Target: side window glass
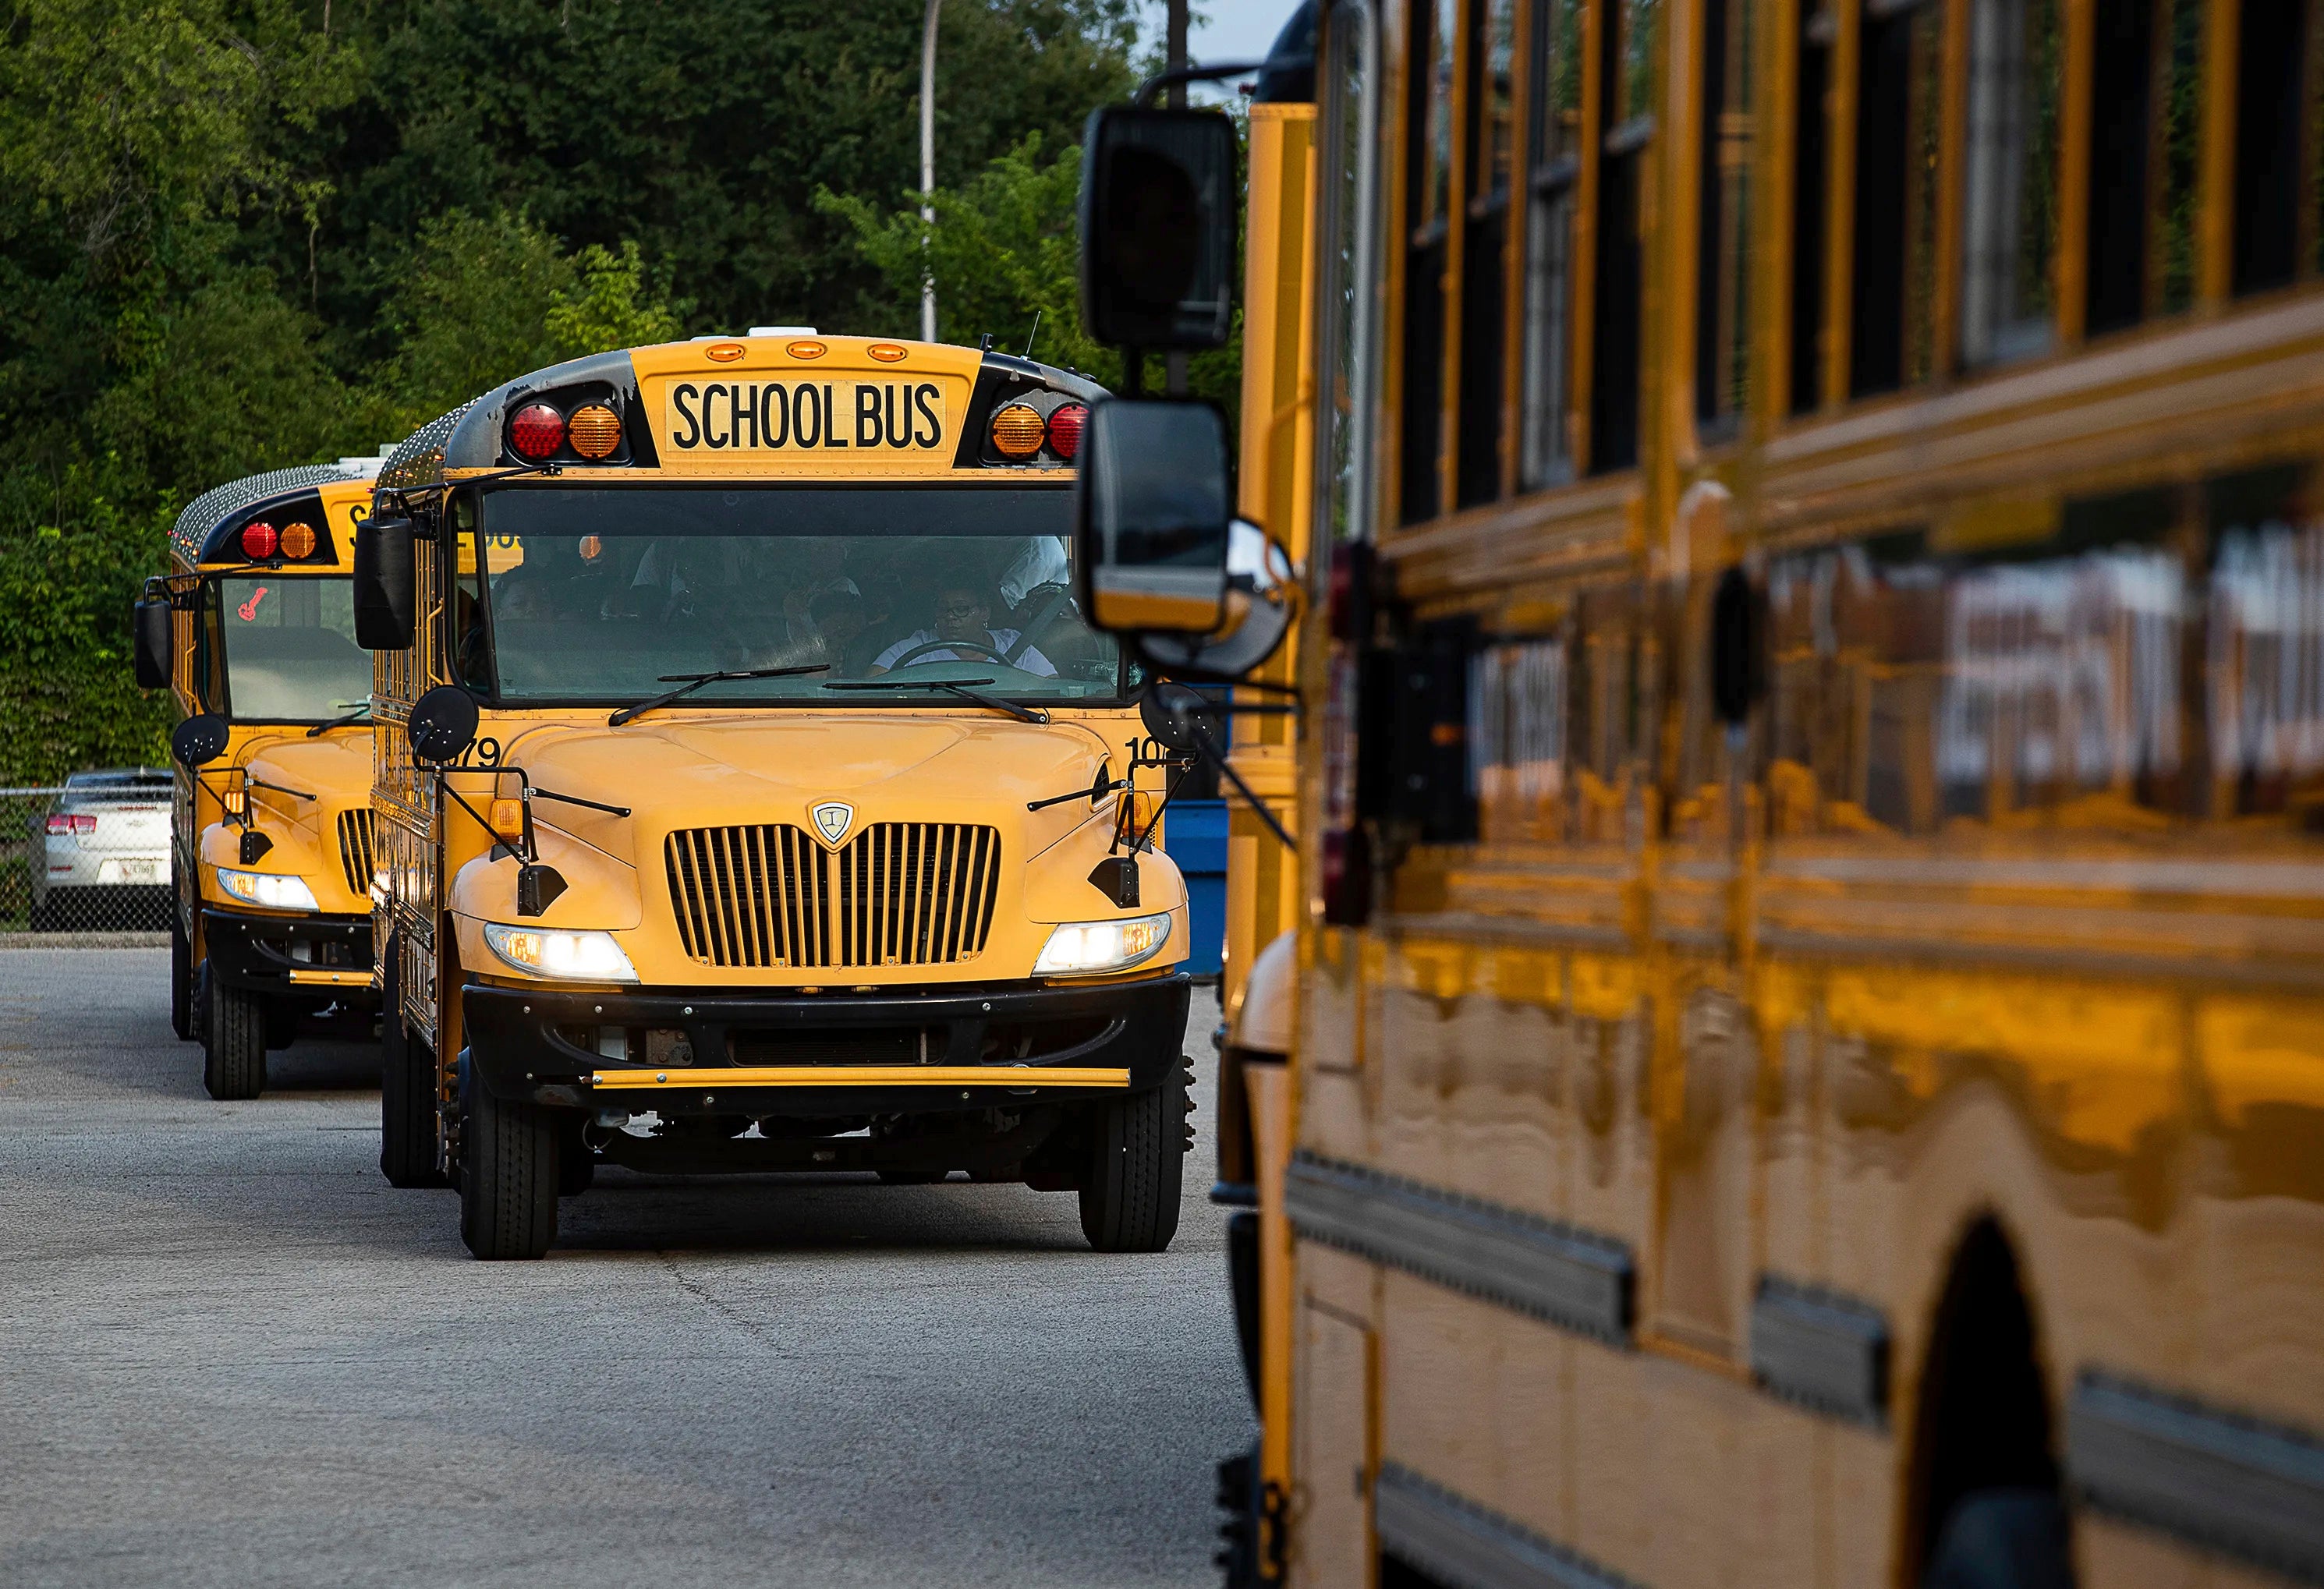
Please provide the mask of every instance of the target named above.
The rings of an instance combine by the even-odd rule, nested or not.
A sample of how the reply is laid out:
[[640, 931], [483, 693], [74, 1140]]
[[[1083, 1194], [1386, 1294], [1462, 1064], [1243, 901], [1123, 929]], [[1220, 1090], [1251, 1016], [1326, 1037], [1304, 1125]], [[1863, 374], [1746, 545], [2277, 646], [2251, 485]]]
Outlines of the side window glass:
[[1489, 842], [1527, 841], [1572, 845], [1623, 844], [1642, 836], [1643, 758], [1655, 708], [1655, 654], [1641, 623], [1643, 608], [1637, 592], [1627, 584], [1581, 592], [1534, 633], [1497, 638], [1480, 647], [1470, 661], [1471, 770], [1479, 798], [1479, 836]]

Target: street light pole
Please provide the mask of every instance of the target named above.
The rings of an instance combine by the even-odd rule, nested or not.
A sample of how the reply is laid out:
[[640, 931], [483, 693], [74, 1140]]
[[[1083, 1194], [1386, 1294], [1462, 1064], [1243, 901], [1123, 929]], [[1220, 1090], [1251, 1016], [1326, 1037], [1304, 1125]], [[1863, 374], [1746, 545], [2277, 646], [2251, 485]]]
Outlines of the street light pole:
[[937, 334], [936, 289], [931, 268], [927, 263], [927, 235], [932, 230], [936, 216], [931, 197], [935, 184], [935, 120], [934, 106], [937, 21], [941, 0], [927, 0], [925, 17], [921, 71], [920, 112], [921, 176], [924, 264], [921, 316], [921, 340], [934, 343]]

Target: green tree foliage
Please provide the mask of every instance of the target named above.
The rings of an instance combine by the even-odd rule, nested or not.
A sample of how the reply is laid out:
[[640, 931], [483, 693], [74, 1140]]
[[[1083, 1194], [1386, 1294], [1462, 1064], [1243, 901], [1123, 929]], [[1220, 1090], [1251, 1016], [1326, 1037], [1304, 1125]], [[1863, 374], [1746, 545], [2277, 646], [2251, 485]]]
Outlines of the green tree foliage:
[[[1119, 387], [1122, 363], [1116, 353], [1090, 340], [1080, 317], [1076, 220], [1082, 151], [1068, 143], [1051, 157], [1037, 132], [955, 187], [942, 188], [929, 197], [935, 225], [924, 223], [916, 194], [893, 207], [877, 207], [862, 196], [819, 191], [817, 207], [848, 222], [863, 256], [882, 276], [888, 292], [867, 310], [875, 328], [891, 335], [918, 335], [923, 280], [936, 282], [941, 339], [969, 344], [989, 334], [1000, 346], [1020, 352], [1028, 344], [1044, 362], [1080, 370], [1109, 387]], [[1228, 347], [1190, 360], [1189, 389], [1235, 411], [1240, 393], [1240, 313]]]
[[[500, 381], [577, 354], [770, 321], [896, 335], [915, 331], [878, 212], [816, 203], [819, 190], [902, 201], [917, 186], [920, 0], [698, 0], [683, 6], [587, 0], [0, 0], [0, 782], [43, 781], [81, 766], [156, 758], [169, 706], [128, 684], [126, 602], [161, 564], [167, 525], [194, 495], [242, 473], [373, 448]], [[1071, 327], [1071, 154], [1054, 161], [1093, 105], [1124, 95], [1133, 80], [1133, 0], [947, 0], [942, 14], [937, 126], [947, 225], [983, 241], [954, 245], [947, 328], [1021, 337], [1039, 308], [1044, 356], [1104, 369]], [[974, 267], [980, 252], [1003, 279], [988, 284]]]

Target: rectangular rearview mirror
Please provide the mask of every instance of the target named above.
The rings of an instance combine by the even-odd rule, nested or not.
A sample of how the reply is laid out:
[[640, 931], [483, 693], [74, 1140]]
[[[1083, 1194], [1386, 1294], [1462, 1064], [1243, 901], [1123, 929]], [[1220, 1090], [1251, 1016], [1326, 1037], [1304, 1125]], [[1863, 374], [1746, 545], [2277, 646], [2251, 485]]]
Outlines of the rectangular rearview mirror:
[[142, 689], [165, 688], [171, 682], [173, 640], [172, 614], [168, 597], [142, 600], [134, 604], [134, 663], [136, 683]]
[[1226, 422], [1219, 409], [1205, 402], [1111, 399], [1092, 408], [1079, 455], [1077, 573], [1084, 611], [1104, 630], [1206, 634], [1222, 626], [1232, 501]]
[[353, 550], [352, 594], [356, 642], [370, 651], [409, 649], [414, 636], [416, 593], [413, 524], [409, 518], [382, 514], [358, 524]]
[[1081, 206], [1083, 312], [1086, 329], [1102, 344], [1152, 351], [1196, 351], [1222, 347], [1229, 338], [1239, 217], [1238, 148], [1233, 124], [1220, 112], [1106, 106], [1093, 113], [1085, 129]]

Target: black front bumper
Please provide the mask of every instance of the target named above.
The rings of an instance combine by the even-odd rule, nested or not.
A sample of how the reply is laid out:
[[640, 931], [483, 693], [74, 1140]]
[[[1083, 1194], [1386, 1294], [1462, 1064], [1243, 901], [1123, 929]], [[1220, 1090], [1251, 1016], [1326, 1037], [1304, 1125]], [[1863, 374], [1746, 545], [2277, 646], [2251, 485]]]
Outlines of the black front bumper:
[[[462, 992], [467, 1061], [478, 1081], [498, 1098], [563, 1107], [614, 1107], [797, 1116], [950, 1112], [1024, 1102], [1120, 1095], [1121, 1086], [1044, 1085], [1042, 1069], [1123, 1069], [1129, 1091], [1150, 1090], [1172, 1080], [1181, 1062], [1190, 983], [1184, 974], [1096, 987], [1007, 985], [848, 996], [701, 993], [580, 993], [469, 983]], [[590, 1078], [618, 1070], [632, 1077], [800, 1065], [828, 1070], [829, 1080], [767, 1088], [704, 1078], [689, 1089], [597, 1087]], [[851, 1069], [899, 1061], [934, 1067], [979, 1069], [975, 1080], [945, 1085], [872, 1085], [850, 1077]], [[640, 1033], [682, 1032], [691, 1055], [680, 1062], [635, 1052]], [[629, 1058], [594, 1052], [590, 1036], [611, 1027], [632, 1034]], [[894, 1042], [896, 1052], [834, 1057]]]
[[373, 960], [372, 919], [367, 915], [314, 914], [294, 918], [253, 915], [204, 905], [202, 918], [207, 960], [214, 981], [240, 991], [309, 997], [320, 1001], [359, 1005], [376, 1001], [372, 977]]

